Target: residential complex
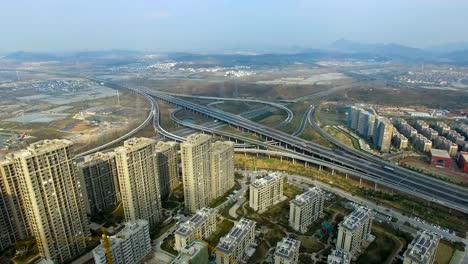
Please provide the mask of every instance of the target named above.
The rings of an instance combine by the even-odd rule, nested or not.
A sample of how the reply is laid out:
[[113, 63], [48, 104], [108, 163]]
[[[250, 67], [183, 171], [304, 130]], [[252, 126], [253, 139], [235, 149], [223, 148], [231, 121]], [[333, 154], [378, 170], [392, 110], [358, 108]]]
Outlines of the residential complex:
[[[151, 241], [149, 233], [150, 227], [148, 221], [139, 219], [134, 222], [125, 223], [125, 227], [114, 236], [109, 238], [111, 255], [113, 264], [120, 264], [139, 263], [143, 257], [145, 257], [151, 250]], [[104, 241], [101, 240], [101, 244], [92, 251], [94, 258], [95, 264], [109, 264], [106, 254], [106, 251], [104, 247]]]
[[393, 125], [387, 118], [381, 117], [378, 116], [360, 108], [352, 106], [354, 107], [350, 107], [348, 114], [348, 125], [351, 129], [355, 130], [358, 134], [366, 139], [372, 139], [373, 144], [379, 151], [384, 152], [389, 152], [390, 150], [393, 133], [394, 130]]
[[322, 215], [324, 206], [325, 196], [323, 191], [317, 187], [312, 187], [302, 194], [298, 195], [295, 199], [290, 201], [290, 209], [289, 224], [293, 229], [302, 233], [307, 232], [309, 226], [314, 222]]
[[403, 264], [430, 264], [434, 263], [436, 253], [440, 238], [437, 235], [427, 231], [422, 231], [424, 232], [419, 233], [408, 246], [407, 250], [403, 254], [404, 259]]
[[174, 259], [169, 263], [171, 264], [208, 264], [209, 262], [209, 255], [208, 250], [205, 244], [199, 241], [194, 241], [189, 244], [185, 245], [181, 250], [179, 255]]
[[244, 257], [246, 250], [254, 243], [255, 237], [255, 227], [256, 223], [254, 221], [244, 218], [243, 218], [237, 223], [236, 223], [226, 236], [221, 238], [216, 248], [216, 264], [231, 264], [240, 263]]
[[375, 115], [372, 114], [364, 110], [361, 110], [359, 114], [358, 124], [357, 131], [361, 136], [366, 138], [370, 138], [374, 135], [374, 131]]
[[350, 264], [351, 262], [351, 255], [341, 250], [337, 250], [335, 249], [329, 254], [327, 260], [327, 264]]
[[300, 241], [290, 238], [285, 237], [279, 242], [277, 244], [274, 255], [274, 264], [297, 264], [298, 262], [300, 245]]
[[185, 206], [187, 211], [194, 213], [201, 208], [209, 206], [212, 200], [211, 189], [210, 151], [211, 149], [211, 136], [203, 134], [196, 134], [188, 137], [184, 142], [180, 144], [181, 150], [182, 174], [184, 192]]
[[373, 138], [374, 142], [374, 144], [378, 149], [379, 151], [384, 152], [389, 152], [390, 150], [392, 137], [394, 129], [393, 124], [386, 118], [381, 117], [377, 117], [375, 122]]
[[174, 142], [167, 142], [159, 141], [156, 145], [155, 149], [157, 165], [160, 184], [160, 192], [162, 198], [167, 198], [172, 190], [173, 190], [177, 187], [179, 183], [178, 174], [178, 157], [177, 153], [178, 149], [178, 143]]
[[215, 209], [207, 208], [202, 208], [195, 213], [190, 219], [183, 223], [179, 225], [178, 229], [175, 232], [175, 249], [180, 252], [186, 245], [192, 241], [196, 240], [205, 239], [209, 237], [216, 229], [217, 225], [217, 213]]
[[408, 148], [408, 140], [404, 135], [400, 133], [395, 129], [393, 133], [392, 139], [392, 143], [395, 148], [399, 150], [403, 150], [407, 148]]
[[341, 250], [352, 255], [356, 255], [360, 250], [362, 246], [364, 241], [368, 239], [368, 235], [369, 235], [371, 231], [372, 223], [373, 216], [371, 210], [365, 207], [360, 207], [349, 215], [345, 217], [343, 221], [338, 225], [338, 235], [336, 245], [336, 249]]
[[260, 213], [264, 212], [267, 208], [284, 200], [283, 191], [284, 180], [284, 176], [280, 173], [271, 173], [266, 176], [262, 178], [255, 180], [250, 186], [249, 206], [254, 210]]
[[217, 199], [215, 198], [221, 197], [229, 190], [234, 186], [234, 143], [228, 141], [224, 142], [218, 141], [213, 143], [211, 147], [210, 155], [211, 185], [211, 191], [212, 199]]
[[133, 222], [139, 219], [144, 219], [148, 221], [151, 227], [155, 226], [161, 219], [161, 202], [159, 181], [155, 147], [157, 141], [147, 138], [132, 138], [124, 142], [124, 145], [115, 149], [116, 162], [121, 194], [125, 217], [126, 221]]
[[115, 208], [115, 207], [120, 199], [120, 194], [117, 176], [117, 171], [114, 153], [110, 152], [106, 153], [101, 153], [99, 152], [85, 157], [83, 162], [78, 163], [77, 168], [78, 166], [79, 175], [86, 188], [84, 193], [86, 197], [84, 198], [87, 214], [94, 215], [104, 211]]
[[13, 153], [16, 173], [22, 190], [23, 204], [31, 230], [31, 234], [36, 240], [41, 258], [60, 263], [69, 261], [82, 253], [86, 248], [86, 241], [80, 238], [89, 236], [88, 225], [80, 181], [73, 163], [72, 142], [67, 140], [44, 140], [32, 144], [26, 149]]

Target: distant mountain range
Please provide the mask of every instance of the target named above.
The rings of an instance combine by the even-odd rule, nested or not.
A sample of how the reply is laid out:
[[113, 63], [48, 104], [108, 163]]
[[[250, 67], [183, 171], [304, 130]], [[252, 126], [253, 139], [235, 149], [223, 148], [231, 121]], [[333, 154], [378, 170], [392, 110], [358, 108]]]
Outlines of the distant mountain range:
[[142, 55], [145, 53], [139, 51], [121, 50], [105, 50], [103, 51], [80, 51], [74, 52], [52, 53], [31, 52], [21, 51], [10, 53], [3, 57], [5, 59], [15, 60], [32, 61], [61, 61], [66, 60], [89, 59], [120, 59], [128, 57], [132, 57]]

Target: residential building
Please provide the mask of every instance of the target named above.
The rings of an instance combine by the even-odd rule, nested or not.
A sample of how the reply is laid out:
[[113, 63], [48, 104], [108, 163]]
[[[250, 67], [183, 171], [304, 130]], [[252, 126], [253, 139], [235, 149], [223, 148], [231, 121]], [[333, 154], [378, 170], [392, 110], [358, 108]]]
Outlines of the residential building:
[[424, 232], [419, 233], [408, 246], [407, 250], [404, 252], [403, 257], [404, 257], [403, 264], [430, 264], [434, 263], [436, 253], [440, 238], [436, 234], [426, 231], [422, 231]]
[[233, 187], [235, 183], [234, 178], [234, 142], [225, 141], [225, 142], [218, 141], [214, 143], [213, 142], [210, 153], [210, 157], [211, 183], [211, 190], [212, 200], [222, 196]]
[[382, 152], [389, 152], [390, 150], [392, 137], [394, 129], [393, 125], [392, 124], [389, 120], [385, 118], [379, 117], [376, 122], [377, 125], [375, 126], [374, 135], [374, 142], [378, 149]]
[[182, 175], [184, 191], [185, 206], [187, 211], [194, 213], [201, 208], [209, 206], [212, 200], [211, 197], [211, 175], [210, 162], [211, 140], [211, 136], [203, 134], [196, 134], [188, 137], [184, 142], [180, 144], [181, 150], [182, 171]]
[[290, 238], [285, 237], [279, 242], [277, 244], [274, 255], [274, 264], [297, 264], [298, 262], [299, 252], [300, 246], [300, 242], [301, 241]]
[[178, 172], [178, 153], [177, 155], [178, 147], [178, 142], [169, 141], [171, 142], [158, 141], [155, 148], [156, 155], [156, 159], [160, 184], [160, 190], [162, 198], [167, 198], [171, 192], [173, 190], [179, 185]]
[[85, 194], [85, 200], [84, 198], [87, 213], [91, 215], [95, 215], [101, 212], [115, 208], [120, 198], [119, 186], [117, 176], [117, 171], [114, 153], [110, 152], [104, 153], [98, 152], [85, 157], [84, 156], [84, 161], [77, 164], [80, 177], [86, 188], [83, 194]]
[[328, 256], [327, 260], [327, 264], [350, 264], [351, 262], [351, 255], [345, 251], [334, 249]]
[[244, 218], [243, 218], [237, 223], [236, 223], [226, 236], [221, 238], [216, 248], [216, 264], [232, 264], [241, 263], [244, 257], [246, 250], [251, 247], [255, 240], [255, 227], [256, 223], [254, 221]]
[[360, 250], [362, 246], [364, 241], [368, 239], [368, 235], [369, 235], [371, 231], [373, 215], [370, 209], [365, 207], [360, 207], [355, 210], [342, 221], [338, 226], [338, 235], [336, 245], [336, 249], [341, 250], [345, 252], [355, 256]]
[[183, 223], [179, 225], [178, 229], [175, 232], [175, 249], [180, 252], [186, 245], [195, 240], [206, 239], [216, 230], [217, 224], [217, 213], [215, 209], [207, 208], [202, 208], [195, 213], [190, 219]]
[[452, 157], [456, 156], [456, 155], [458, 152], [458, 145], [454, 143], [446, 138], [442, 136], [437, 136], [439, 137], [434, 138], [433, 143], [435, 148], [442, 149], [448, 151], [449, 155]]
[[31, 144], [28, 148], [14, 153], [15, 168], [21, 189], [24, 207], [31, 230], [31, 234], [36, 240], [41, 258], [59, 263], [68, 262], [83, 253], [86, 248], [86, 241], [80, 238], [89, 236], [88, 224], [84, 202], [82, 186], [73, 161], [72, 142], [68, 140], [45, 140]]
[[271, 206], [276, 204], [285, 199], [283, 195], [284, 175], [280, 173], [271, 173], [266, 176], [262, 178], [255, 180], [250, 186], [249, 206], [254, 210], [262, 213]]
[[361, 110], [361, 109], [358, 108], [353, 106], [354, 107], [350, 107], [348, 113], [348, 127], [349, 127], [354, 130], [358, 130], [359, 114]]
[[19, 240], [26, 239], [30, 234], [30, 230], [28, 225], [26, 212], [24, 210], [24, 203], [18, 176], [15, 169], [15, 164], [12, 156], [9, 155], [0, 160], [0, 251], [6, 249], [10, 244]]
[[180, 253], [175, 259], [170, 262], [170, 264], [208, 264], [209, 262], [209, 255], [208, 250], [205, 244], [201, 242], [197, 241], [193, 241], [182, 248]]
[[372, 114], [366, 111], [362, 110], [359, 114], [358, 126], [357, 131], [360, 135], [364, 137], [369, 138], [373, 136], [374, 132], [375, 115]]
[[440, 135], [444, 135], [448, 134], [448, 133], [451, 129], [450, 127], [443, 122], [442, 121], [438, 121], [435, 126], [435, 130], [439, 132]]
[[324, 193], [319, 187], [309, 188], [306, 192], [295, 197], [295, 199], [290, 201], [290, 209], [289, 224], [293, 229], [302, 233], [306, 233], [309, 226], [319, 218], [323, 213], [325, 197]]
[[398, 150], [402, 150], [407, 148], [408, 146], [408, 140], [404, 135], [400, 133], [396, 130], [395, 129], [392, 138], [392, 143], [396, 149], [397, 148]]
[[[126, 223], [124, 228], [114, 236], [109, 238], [111, 255], [113, 264], [134, 264], [138, 263], [147, 255], [151, 252], [151, 248], [150, 229], [149, 222], [145, 220], [139, 219], [133, 222]], [[101, 240], [101, 244], [92, 251], [94, 258], [95, 264], [107, 264], [109, 263], [107, 258], [103, 240]]]
[[143, 219], [149, 221], [150, 227], [154, 227], [161, 219], [161, 203], [159, 179], [155, 148], [156, 144], [155, 140], [147, 138], [132, 138], [124, 142], [123, 146], [115, 148], [115, 154], [122, 201], [126, 222], [134, 222], [139, 219]]

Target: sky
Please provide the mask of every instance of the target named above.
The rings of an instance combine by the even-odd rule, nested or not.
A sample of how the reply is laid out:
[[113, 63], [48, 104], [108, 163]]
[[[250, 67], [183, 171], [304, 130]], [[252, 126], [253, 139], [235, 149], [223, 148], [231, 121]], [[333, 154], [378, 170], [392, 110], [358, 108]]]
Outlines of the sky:
[[292, 47], [318, 48], [325, 47], [334, 41], [343, 38], [366, 43], [399, 43], [416, 47], [425, 47], [447, 43], [460, 42], [468, 42], [468, 0], [202, 0], [0, 0], [0, 52], [25, 51], [62, 51], [124, 49], [150, 51], [221, 51], [286, 49]]

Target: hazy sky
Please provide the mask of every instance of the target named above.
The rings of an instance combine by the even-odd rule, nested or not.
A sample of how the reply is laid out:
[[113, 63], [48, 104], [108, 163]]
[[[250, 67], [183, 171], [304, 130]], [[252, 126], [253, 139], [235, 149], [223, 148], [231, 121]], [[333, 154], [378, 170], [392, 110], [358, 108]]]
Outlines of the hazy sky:
[[183, 50], [191, 51], [198, 50], [216, 51], [255, 48], [277, 48], [294, 46], [309, 47], [319, 47], [324, 46], [340, 38], [344, 38], [364, 42], [394, 42], [421, 47], [444, 43], [468, 41], [468, 0], [131, 0], [0, 0], [0, 52], [20, 50], [45, 51], [119, 49], [149, 50], [154, 51]]

